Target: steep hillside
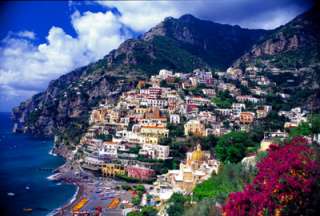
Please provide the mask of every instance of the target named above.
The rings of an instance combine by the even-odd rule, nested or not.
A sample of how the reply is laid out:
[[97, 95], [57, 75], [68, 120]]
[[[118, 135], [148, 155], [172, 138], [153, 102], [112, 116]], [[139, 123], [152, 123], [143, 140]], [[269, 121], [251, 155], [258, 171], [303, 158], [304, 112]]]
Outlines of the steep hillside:
[[[245, 54], [232, 65], [243, 69], [254, 66], [259, 69], [260, 73], [267, 76], [278, 84], [278, 90], [292, 95], [292, 100], [299, 101], [296, 105], [307, 106], [308, 108], [319, 109], [320, 107], [320, 46], [320, 12], [319, 8], [315, 7], [299, 16], [287, 24], [276, 29], [262, 40], [253, 46], [251, 50]], [[294, 80], [294, 85], [288, 84]]]
[[268, 31], [262, 30], [253, 30], [243, 29], [238, 26], [224, 25], [208, 21], [199, 20], [191, 15], [185, 15], [177, 19], [169, 17], [136, 40], [132, 39], [125, 42], [117, 49], [113, 51], [106, 57], [109, 70], [116, 70], [123, 73], [133, 69], [148, 74], [156, 73], [163, 68], [169, 68], [178, 71], [189, 72], [198, 67], [204, 67], [222, 70], [227, 68], [234, 61], [247, 51], [251, 46], [268, 33]]
[[196, 68], [225, 69], [234, 61], [242, 55], [255, 43], [268, 32], [264, 30], [253, 30], [243, 29], [237, 26], [224, 25], [207, 21], [200, 20], [190, 15], [185, 15], [178, 19], [168, 18], [137, 39], [130, 39], [121, 44], [118, 49], [112, 51], [99, 61], [65, 75], [51, 82], [47, 90], [34, 96], [17, 107], [13, 109], [13, 119], [16, 123], [13, 131], [31, 133], [35, 135], [42, 135], [51, 136], [55, 134], [63, 138], [66, 143], [76, 143], [81, 133], [87, 128], [88, 114], [91, 109], [108, 97], [109, 102], [116, 99], [121, 92], [134, 87], [138, 79], [157, 73], [160, 69], [165, 68], [183, 72], [189, 72]]
[[297, 17], [287, 24], [278, 28], [273, 32], [265, 37], [262, 41], [254, 45], [251, 51], [242, 56], [238, 62], [251, 63], [267, 63], [275, 67], [283, 69], [294, 69], [304, 67], [319, 62], [320, 54], [320, 42], [319, 38], [320, 30], [320, 10], [315, 7], [309, 11]]

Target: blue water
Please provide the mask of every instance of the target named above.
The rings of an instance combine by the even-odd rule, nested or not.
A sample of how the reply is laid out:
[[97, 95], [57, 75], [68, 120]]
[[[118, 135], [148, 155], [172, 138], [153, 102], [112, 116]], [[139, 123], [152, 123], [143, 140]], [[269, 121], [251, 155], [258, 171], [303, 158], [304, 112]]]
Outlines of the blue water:
[[[36, 138], [27, 135], [11, 133], [12, 128], [12, 124], [9, 113], [0, 113], [0, 215], [17, 216], [31, 215], [34, 216], [46, 215], [55, 209], [67, 203], [75, 193], [76, 187], [72, 185], [60, 184], [56, 182], [48, 180], [47, 177], [51, 175], [53, 171], [47, 170], [45, 171], [41, 168], [56, 168], [64, 162], [62, 158], [53, 156], [48, 154], [52, 145], [52, 140]], [[31, 208], [34, 210], [30, 213], [24, 213], [23, 208]], [[15, 196], [8, 196], [9, 192], [15, 193]], [[25, 187], [30, 187], [29, 191]]]

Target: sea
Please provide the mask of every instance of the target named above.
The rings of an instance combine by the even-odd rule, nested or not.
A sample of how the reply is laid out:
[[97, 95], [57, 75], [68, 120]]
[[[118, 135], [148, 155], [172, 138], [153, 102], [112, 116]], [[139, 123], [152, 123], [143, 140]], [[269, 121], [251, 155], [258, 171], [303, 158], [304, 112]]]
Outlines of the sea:
[[12, 133], [12, 122], [10, 118], [10, 113], [0, 113], [0, 216], [37, 216], [52, 215], [55, 210], [71, 201], [77, 190], [76, 186], [68, 184], [61, 184], [60, 182], [49, 180], [48, 177], [52, 175], [52, 170], [58, 167], [64, 163], [63, 158], [49, 154], [53, 144], [53, 139], [36, 138], [29, 135]]

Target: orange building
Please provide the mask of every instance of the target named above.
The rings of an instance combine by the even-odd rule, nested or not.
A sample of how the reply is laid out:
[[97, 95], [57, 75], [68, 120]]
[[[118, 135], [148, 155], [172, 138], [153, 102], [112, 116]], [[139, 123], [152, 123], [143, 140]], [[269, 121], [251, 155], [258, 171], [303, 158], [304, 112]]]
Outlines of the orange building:
[[240, 115], [240, 122], [243, 124], [249, 124], [253, 123], [255, 116], [256, 115], [252, 112], [241, 112]]

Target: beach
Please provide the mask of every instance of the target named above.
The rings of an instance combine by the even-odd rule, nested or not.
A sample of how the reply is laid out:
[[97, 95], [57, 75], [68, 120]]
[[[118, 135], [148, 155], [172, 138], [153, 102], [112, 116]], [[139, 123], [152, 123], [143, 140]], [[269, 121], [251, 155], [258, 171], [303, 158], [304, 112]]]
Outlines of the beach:
[[[53, 211], [52, 215], [57, 216], [68, 215], [72, 215], [72, 211], [75, 205], [83, 199], [87, 199], [88, 200], [85, 205], [81, 208], [81, 212], [96, 212], [97, 207], [101, 209], [101, 214], [104, 215], [114, 215], [114, 216], [122, 214], [122, 209], [119, 207], [123, 207], [122, 203], [126, 203], [131, 202], [132, 195], [130, 192], [120, 189], [120, 185], [127, 183], [108, 178], [101, 177], [92, 173], [92, 172], [82, 169], [80, 165], [72, 161], [66, 160], [65, 164], [64, 164], [55, 170], [53, 175], [49, 177], [52, 181], [62, 182], [64, 184], [72, 184], [77, 186], [76, 192], [69, 202], [61, 207]], [[70, 157], [69, 153], [71, 153], [65, 149], [60, 149], [54, 152], [59, 155], [63, 154], [62, 156], [69, 158]], [[115, 206], [111, 206], [112, 201], [119, 199], [120, 203]]]

